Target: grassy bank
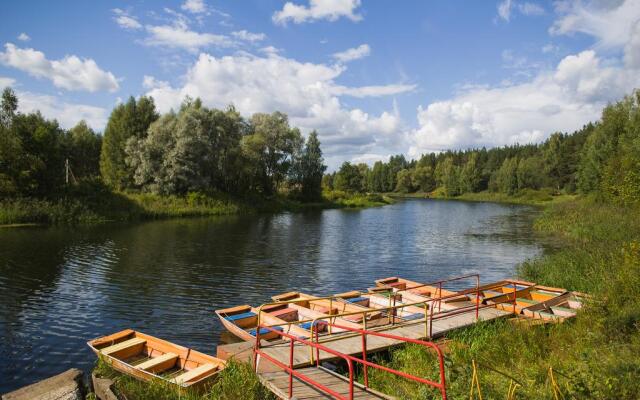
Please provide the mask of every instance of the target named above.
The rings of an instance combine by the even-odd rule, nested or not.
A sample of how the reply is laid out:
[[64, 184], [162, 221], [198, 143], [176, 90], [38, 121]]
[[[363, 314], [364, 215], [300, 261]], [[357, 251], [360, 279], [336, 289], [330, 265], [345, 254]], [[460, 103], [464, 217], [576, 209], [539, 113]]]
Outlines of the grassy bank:
[[145, 193], [114, 192], [96, 183], [96, 185], [77, 187], [57, 198], [48, 200], [27, 198], [0, 201], [0, 226], [24, 226], [24, 224], [54, 224], [61, 225], [90, 224], [110, 222], [168, 218], [246, 214], [269, 212], [296, 211], [331, 208], [361, 208], [385, 205], [393, 202], [389, 197], [378, 195], [352, 194], [336, 191], [323, 193], [323, 200], [315, 203], [303, 203], [285, 196], [241, 198], [222, 193], [190, 193], [184, 196], [163, 196]]
[[230, 361], [227, 366], [220, 374], [217, 380], [210, 386], [199, 392], [191, 390], [178, 390], [176, 386], [160, 380], [149, 382], [143, 382], [117, 372], [99, 359], [93, 372], [99, 376], [112, 379], [115, 384], [115, 391], [122, 398], [140, 400], [200, 400], [209, 399], [232, 400], [238, 399], [249, 400], [275, 400], [274, 396], [260, 384], [258, 378], [249, 365]]
[[400, 193], [396, 193], [388, 194], [388, 196], [399, 198], [429, 198], [451, 200], [486, 202], [543, 206], [571, 201], [576, 199], [577, 195], [557, 194], [553, 189], [543, 189], [539, 190], [529, 189], [524, 189], [519, 191], [512, 195], [505, 194], [505, 193], [486, 191], [465, 193], [458, 196], [447, 196], [445, 192], [441, 187], [432, 192]]
[[[575, 320], [559, 325], [535, 326], [516, 325], [506, 321], [482, 324], [454, 333], [447, 356], [447, 375], [450, 398], [468, 398], [472, 381], [472, 359], [477, 361], [480, 384], [484, 398], [507, 398], [510, 386], [517, 383], [516, 399], [545, 399], [566, 398], [589, 399], [636, 399], [640, 389], [640, 298], [640, 210], [601, 204], [586, 200], [551, 205], [536, 222], [536, 229], [554, 236], [564, 242], [562, 248], [519, 266], [519, 277], [542, 284], [583, 291], [593, 295], [593, 301], [588, 302]], [[419, 376], [435, 377], [436, 365], [432, 354], [411, 346], [393, 352], [387, 364]], [[434, 392], [379, 373], [372, 381], [376, 387], [401, 398], [435, 398]], [[557, 386], [555, 390], [549, 371], [550, 367]]]

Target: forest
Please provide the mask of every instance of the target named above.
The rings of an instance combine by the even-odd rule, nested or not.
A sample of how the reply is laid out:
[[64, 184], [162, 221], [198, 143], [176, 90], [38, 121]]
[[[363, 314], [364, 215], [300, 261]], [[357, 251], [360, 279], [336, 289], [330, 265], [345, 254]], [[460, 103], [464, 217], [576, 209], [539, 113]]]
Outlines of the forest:
[[[243, 199], [252, 198], [269, 198], [277, 194], [301, 202], [316, 202], [321, 200], [321, 180], [326, 169], [317, 133], [312, 131], [305, 140], [299, 129], [290, 126], [287, 115], [281, 113], [255, 114], [246, 120], [232, 107], [222, 110], [205, 108], [199, 99], [185, 99], [179, 110], [160, 115], [156, 110], [153, 99], [148, 97], [131, 98], [114, 108], [103, 133], [95, 133], [83, 120], [69, 130], [62, 129], [55, 120], [48, 120], [38, 112], [18, 113], [19, 100], [11, 88], [6, 88], [2, 95], [0, 123], [0, 200], [4, 201], [4, 210], [37, 204], [53, 207], [71, 202], [80, 208], [96, 194], [128, 194], [127, 200], [135, 199], [135, 193], [175, 199], [182, 197], [205, 199], [219, 198], [221, 194]], [[120, 207], [123, 202], [113, 202], [113, 207]]]
[[546, 189], [552, 194], [591, 194], [623, 204], [635, 204], [640, 198], [640, 92], [636, 92], [605, 108], [599, 121], [589, 123], [573, 133], [555, 132], [543, 143], [466, 150], [424, 154], [417, 160], [406, 160], [403, 155], [391, 156], [387, 162], [377, 161], [371, 169], [367, 164], [343, 163], [337, 172], [323, 176], [323, 187], [349, 192], [362, 192], [435, 193], [448, 197], [487, 191], [506, 194], [512, 196], [521, 191]]

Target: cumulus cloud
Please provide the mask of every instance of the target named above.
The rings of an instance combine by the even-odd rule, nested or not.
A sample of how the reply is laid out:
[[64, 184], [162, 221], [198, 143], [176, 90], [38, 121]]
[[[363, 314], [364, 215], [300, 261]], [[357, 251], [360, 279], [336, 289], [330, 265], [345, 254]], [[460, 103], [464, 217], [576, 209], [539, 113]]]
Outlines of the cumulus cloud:
[[112, 10], [114, 14], [114, 19], [119, 26], [125, 29], [132, 30], [137, 30], [142, 28], [142, 24], [140, 24], [136, 18], [130, 15], [126, 11], [116, 8]]
[[56, 96], [45, 95], [26, 91], [18, 91], [17, 94], [19, 101], [19, 111], [25, 113], [39, 111], [47, 118], [56, 119], [64, 129], [68, 129], [73, 127], [81, 120], [85, 120], [89, 126], [96, 130], [102, 130], [106, 125], [109, 113], [107, 109], [88, 105], [68, 102]]
[[543, 15], [545, 12], [543, 8], [539, 5], [534, 3], [526, 2], [516, 2], [516, 0], [504, 0], [497, 5], [498, 16], [507, 22], [509, 22], [513, 12], [516, 11], [524, 15], [529, 16], [534, 16]]
[[25, 33], [23, 32], [19, 34], [17, 38], [18, 40], [26, 42], [26, 41], [30, 41], [32, 39]]
[[624, 0], [615, 2], [611, 1], [568, 2], [564, 1], [557, 3], [556, 8], [561, 17], [554, 22], [549, 31], [552, 35], [562, 35], [580, 33], [596, 38], [598, 47], [605, 47], [610, 48], [624, 46], [637, 31], [636, 27], [640, 19], [640, 6], [637, 0]]
[[360, 59], [369, 56], [371, 52], [370, 46], [367, 44], [363, 44], [355, 48], [351, 48], [344, 51], [332, 54], [332, 57], [339, 61], [344, 63]]
[[195, 53], [200, 49], [212, 46], [225, 47], [229, 47], [233, 45], [233, 41], [228, 36], [209, 33], [202, 33], [191, 30], [186, 22], [180, 19], [176, 19], [173, 24], [167, 25], [147, 25], [145, 28], [149, 36], [143, 42], [150, 46], [155, 46], [176, 49], [181, 49]]
[[241, 40], [249, 42], [255, 42], [262, 41], [266, 39], [266, 35], [263, 33], [255, 33], [249, 32], [246, 30], [241, 30], [239, 31], [235, 31], [231, 33], [232, 36], [240, 40]]
[[355, 12], [360, 5], [360, 0], [309, 0], [309, 6], [299, 5], [287, 1], [282, 10], [276, 12], [272, 18], [275, 23], [283, 25], [290, 21], [297, 24], [325, 19], [331, 21], [335, 21], [341, 17], [347, 18], [355, 22], [362, 20], [362, 16]]
[[196, 14], [200, 13], [204, 13], [208, 10], [204, 2], [204, 0], [187, 0], [181, 5], [181, 9]]
[[292, 123], [305, 131], [316, 129], [320, 134], [324, 150], [331, 156], [359, 153], [387, 140], [400, 131], [400, 119], [396, 112], [390, 111], [374, 115], [357, 108], [350, 108], [341, 103], [340, 96], [345, 95], [372, 96], [403, 92], [412, 89], [413, 85], [392, 85], [389, 90], [382, 86], [373, 86], [366, 88], [349, 88], [339, 85], [334, 81], [346, 71], [345, 65], [331, 65], [307, 63], [280, 56], [276, 53], [270, 53], [265, 56], [257, 56], [243, 53], [219, 58], [202, 53], [183, 78], [183, 84], [177, 87], [147, 76], [144, 82], [148, 95], [153, 96], [159, 109], [163, 111], [178, 107], [185, 96], [198, 97], [208, 106], [224, 107], [231, 103], [244, 115], [262, 112], [282, 111], [288, 114]]
[[104, 90], [115, 92], [119, 87], [118, 81], [112, 73], [101, 69], [93, 59], [82, 59], [74, 55], [69, 55], [59, 60], [48, 60], [44, 53], [30, 48], [20, 48], [11, 43], [5, 43], [5, 52], [0, 52], [0, 63], [26, 72], [32, 76], [51, 80], [56, 87], [68, 90], [77, 90], [93, 92]]
[[0, 76], [0, 89], [2, 89], [6, 87], [9, 87], [14, 85], [15, 81], [14, 79], [8, 77], [4, 77]]

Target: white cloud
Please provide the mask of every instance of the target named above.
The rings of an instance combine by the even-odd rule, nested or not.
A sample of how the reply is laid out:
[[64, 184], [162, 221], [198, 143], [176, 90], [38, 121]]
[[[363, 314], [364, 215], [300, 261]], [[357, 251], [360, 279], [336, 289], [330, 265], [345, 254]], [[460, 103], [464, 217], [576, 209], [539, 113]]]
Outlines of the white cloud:
[[266, 39], [266, 35], [263, 33], [255, 33], [249, 32], [246, 30], [242, 30], [238, 31], [235, 31], [231, 33], [234, 37], [240, 40], [251, 42], [255, 42], [260, 41]]
[[5, 77], [0, 76], [0, 89], [4, 89], [5, 87], [9, 87], [14, 85], [16, 79]]
[[615, 2], [611, 1], [569, 2], [565, 1], [557, 3], [557, 11], [562, 17], [555, 21], [549, 30], [550, 34], [559, 35], [581, 33], [592, 36], [598, 40], [597, 46], [610, 48], [623, 46], [628, 42], [640, 20], [640, 5], [637, 0], [624, 0]]
[[414, 86], [391, 85], [386, 94], [384, 85], [361, 88], [349, 88], [336, 84], [335, 80], [346, 71], [346, 66], [305, 63], [271, 53], [263, 57], [243, 53], [219, 58], [202, 53], [183, 78], [183, 84], [176, 87], [149, 77], [145, 78], [144, 84], [148, 89], [147, 94], [153, 96], [160, 111], [178, 107], [185, 96], [198, 97], [208, 106], [224, 107], [231, 103], [245, 116], [258, 112], [282, 111], [288, 114], [292, 123], [305, 131], [316, 129], [320, 134], [324, 150], [331, 156], [360, 153], [389, 141], [400, 132], [400, 117], [393, 111], [372, 115], [360, 109], [346, 107], [340, 100], [340, 95], [377, 96], [411, 90]]
[[23, 32], [19, 34], [17, 38], [18, 40], [26, 42], [26, 41], [30, 41], [32, 39], [25, 33]]
[[355, 48], [351, 48], [344, 51], [332, 54], [334, 55], [331, 56], [339, 61], [344, 63], [356, 60], [369, 56], [371, 52], [370, 46], [367, 44], [363, 44]]
[[284, 25], [290, 20], [297, 24], [324, 19], [331, 21], [335, 21], [341, 17], [347, 18], [355, 22], [362, 20], [362, 16], [356, 13], [356, 9], [360, 6], [360, 0], [309, 0], [309, 6], [299, 5], [289, 2], [284, 5], [283, 9], [275, 13], [272, 18], [275, 23]]
[[498, 16], [507, 22], [509, 21], [514, 10], [519, 12], [524, 15], [529, 16], [536, 16], [543, 15], [545, 12], [544, 8], [537, 4], [528, 2], [516, 3], [516, 0], [504, 0], [497, 5]]
[[0, 63], [26, 72], [34, 77], [48, 79], [57, 87], [69, 90], [79, 90], [93, 92], [104, 90], [115, 92], [119, 87], [118, 81], [112, 73], [101, 69], [93, 59], [82, 59], [74, 55], [66, 56], [59, 60], [48, 60], [44, 53], [30, 48], [20, 48], [11, 43], [5, 43], [5, 52], [0, 52]]
[[204, 2], [204, 0], [187, 0], [181, 5], [181, 9], [197, 14], [198, 13], [204, 13], [208, 10]]
[[68, 129], [76, 125], [79, 121], [84, 119], [88, 125], [97, 130], [102, 130], [106, 125], [108, 117], [108, 110], [98, 107], [83, 104], [69, 103], [58, 97], [28, 92], [18, 91], [17, 94], [19, 101], [19, 111], [25, 113], [39, 111], [47, 118], [59, 120], [58, 121], [62, 127]]
[[416, 85], [412, 84], [391, 84], [387, 85], [380, 85], [356, 87], [335, 86], [332, 90], [332, 93], [338, 95], [346, 95], [358, 98], [388, 96], [412, 91], [416, 89]]
[[210, 46], [229, 47], [233, 45], [233, 41], [225, 35], [220, 35], [209, 33], [201, 33], [192, 31], [184, 21], [180, 20], [176, 20], [172, 25], [157, 25], [159, 26], [147, 25], [145, 28], [149, 35], [143, 42], [150, 46], [154, 46], [186, 50], [195, 53], [199, 50]]
[[142, 28], [142, 24], [140, 24], [136, 18], [130, 15], [122, 9], [116, 8], [112, 10], [115, 14], [114, 19], [119, 26], [125, 29], [132, 30], [137, 30]]

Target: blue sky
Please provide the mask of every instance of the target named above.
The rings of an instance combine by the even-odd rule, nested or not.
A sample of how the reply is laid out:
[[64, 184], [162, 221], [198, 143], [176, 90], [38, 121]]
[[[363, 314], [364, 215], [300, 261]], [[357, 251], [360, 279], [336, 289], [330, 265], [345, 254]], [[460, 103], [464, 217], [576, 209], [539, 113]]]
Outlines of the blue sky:
[[67, 128], [84, 118], [97, 130], [102, 130], [113, 106], [129, 96], [152, 95], [161, 112], [177, 107], [184, 96], [201, 97], [206, 105], [220, 107], [233, 103], [244, 115], [279, 110], [288, 114], [292, 123], [306, 132], [317, 129], [331, 168], [346, 160], [371, 162], [399, 152], [414, 158], [427, 151], [543, 141], [553, 130], [570, 131], [599, 116], [601, 107], [640, 86], [640, 0], [566, 1], [493, 1], [273, 0], [203, 0], [149, 1], [3, 2], [0, 32], [0, 86], [12, 85], [19, 94], [22, 111], [38, 109]]

